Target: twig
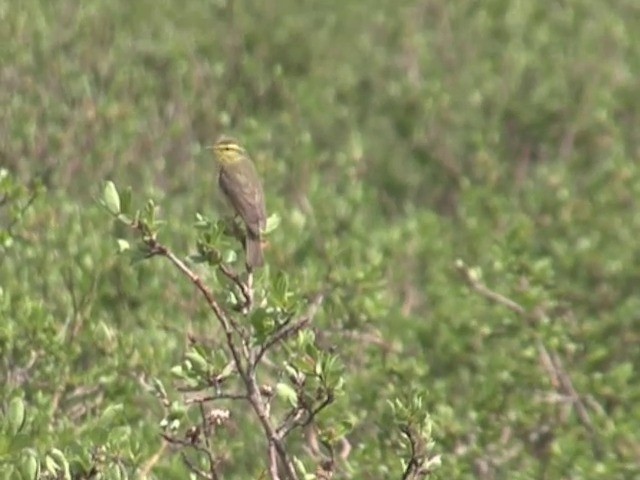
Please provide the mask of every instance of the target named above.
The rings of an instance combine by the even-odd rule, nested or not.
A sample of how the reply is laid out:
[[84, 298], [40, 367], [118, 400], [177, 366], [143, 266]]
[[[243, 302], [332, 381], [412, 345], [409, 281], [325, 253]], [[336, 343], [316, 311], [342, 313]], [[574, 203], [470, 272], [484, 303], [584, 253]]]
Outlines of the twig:
[[269, 470], [272, 480], [279, 480], [278, 466], [277, 455], [277, 451], [274, 444], [271, 442], [269, 442], [268, 452], [269, 456]]
[[[334, 401], [334, 397], [331, 391], [329, 391], [322, 402], [314, 408], [310, 410], [308, 408], [298, 407], [291, 412], [278, 428], [278, 434], [281, 438], [285, 438], [294, 428], [299, 427], [303, 428], [308, 426], [318, 414], [321, 411]], [[300, 417], [306, 414], [304, 420]]]
[[400, 353], [401, 347], [385, 340], [379, 332], [375, 331], [366, 331], [362, 332], [356, 331], [341, 331], [339, 335], [343, 338], [352, 340], [355, 344], [362, 345], [372, 345], [378, 347], [383, 351], [387, 353]]
[[[239, 275], [235, 271], [225, 264], [220, 264], [219, 269], [225, 276], [231, 280], [241, 293], [242, 297], [242, 302], [236, 309], [245, 315], [249, 313], [253, 307], [253, 298], [252, 273], [249, 271], [247, 282], [243, 282]], [[242, 327], [238, 322], [232, 321], [232, 326], [234, 329], [242, 339], [242, 349], [245, 358], [249, 358], [249, 351], [248, 346], [250, 343], [250, 338], [245, 328]], [[233, 290], [236, 301], [240, 301], [235, 290]]]
[[191, 462], [188, 458], [184, 452], [181, 452], [181, 457], [183, 461], [189, 470], [190, 471], [200, 478], [207, 480], [217, 480], [218, 477], [210, 477], [206, 472], [202, 470]]
[[239, 275], [228, 266], [229, 265], [221, 264], [219, 266], [220, 271], [239, 289], [242, 295], [243, 299], [243, 303], [240, 310], [244, 313], [250, 311], [253, 305], [253, 296], [252, 285], [249, 285], [249, 278], [245, 284], [242, 280]]
[[[15, 215], [13, 221], [6, 227], [6, 231], [11, 235], [13, 235], [13, 229], [22, 218], [25, 213], [33, 203], [37, 197], [38, 193], [37, 191], [31, 191], [29, 197], [25, 203]], [[0, 206], [4, 205], [9, 199], [14, 200], [8, 195], [3, 197]]]
[[324, 299], [324, 295], [319, 292], [312, 300], [306, 312], [300, 318], [276, 331], [271, 337], [262, 344], [252, 360], [251, 364], [255, 367], [261, 360], [265, 353], [271, 349], [276, 344], [292, 336], [307, 326], [313, 319], [317, 313]]
[[145, 241], [149, 249], [150, 256], [158, 255], [163, 256], [169, 260], [184, 275], [193, 283], [203, 296], [224, 330], [227, 346], [228, 346], [239, 371], [243, 370], [244, 364], [240, 353], [233, 339], [233, 333], [232, 322], [223, 309], [216, 300], [212, 292], [192, 270], [181, 260], [166, 247], [158, 242], [155, 238], [146, 238]]
[[253, 280], [254, 278], [253, 273], [251, 269], [247, 269], [247, 278], [246, 285], [248, 293], [248, 302], [246, 307], [246, 311], [242, 312], [246, 314], [249, 310], [250, 311], [253, 305]]
[[410, 446], [411, 456], [409, 461], [403, 473], [402, 479], [406, 480], [414, 478], [414, 474], [416, 473], [419, 466], [417, 459], [417, 449], [416, 440], [413, 435], [409, 427], [404, 427], [399, 430], [405, 435], [409, 442]]
[[540, 320], [543, 314], [541, 311], [528, 312], [523, 306], [511, 299], [490, 289], [476, 278], [462, 261], [458, 261], [455, 266], [471, 289], [492, 302], [504, 306], [524, 318], [533, 331], [541, 363], [547, 374], [553, 387], [560, 393], [570, 398], [580, 422], [589, 434], [595, 456], [601, 458], [603, 454], [602, 448], [597, 433], [584, 402], [574, 387], [569, 374], [564, 368], [558, 354], [554, 350], [549, 351], [542, 341], [538, 332], [534, 330], [536, 320]]
[[216, 467], [217, 462], [212, 451], [211, 443], [209, 438], [211, 434], [211, 430], [207, 415], [204, 409], [204, 405], [202, 402], [198, 404], [201, 416], [202, 422], [202, 434], [204, 441], [209, 462], [209, 471], [212, 479], [218, 479]]
[[[255, 369], [251, 369], [247, 374], [242, 376], [249, 392], [249, 401], [252, 405], [256, 414], [259, 419], [268, 438], [269, 448], [274, 447], [288, 476], [289, 480], [297, 480], [298, 477], [292, 462], [284, 447], [281, 437], [277, 433], [268, 416], [267, 411], [262, 402], [262, 398], [255, 373]], [[277, 467], [270, 464], [270, 471]], [[279, 477], [273, 477], [273, 480]]]
[[309, 412], [307, 418], [301, 425], [302, 428], [308, 426], [311, 422], [318, 414], [321, 411], [329, 405], [335, 400], [333, 392], [329, 390], [324, 400], [315, 408]]
[[562, 362], [558, 354], [554, 352], [552, 356], [553, 365], [561, 386], [560, 390], [571, 398], [573, 404], [577, 415], [580, 421], [588, 431], [590, 435], [592, 443], [592, 447], [598, 458], [602, 457], [603, 453], [596, 431], [586, 406], [583, 400], [576, 390], [569, 375], [563, 367]]
[[185, 405], [196, 404], [201, 404], [214, 401], [221, 400], [246, 400], [248, 399], [246, 394], [227, 394], [222, 393], [218, 394], [208, 396], [185, 398]]
[[[157, 255], [165, 257], [185, 276], [193, 283], [203, 296], [221, 325], [226, 338], [226, 342], [241, 377], [247, 389], [249, 401], [267, 437], [269, 446], [275, 448], [284, 470], [289, 480], [297, 480], [298, 476], [292, 462], [267, 413], [265, 405], [263, 405], [254, 365], [247, 356], [243, 357], [234, 339], [234, 323], [217, 301], [212, 292], [193, 271], [168, 248], [159, 242], [153, 235], [149, 235], [144, 226], [134, 223], [130, 226], [142, 234], [144, 242], [149, 250], [149, 257]], [[245, 359], [249, 365], [251, 368], [245, 368]]]
[[[187, 435], [185, 439], [173, 437], [165, 433], [161, 433], [162, 437], [167, 444], [178, 445], [187, 449], [191, 449], [207, 457], [209, 464], [209, 469], [208, 473], [196, 466], [189, 460], [184, 451], [181, 454], [182, 460], [190, 471], [199, 477], [209, 480], [218, 480], [219, 476], [216, 469], [216, 461], [211, 450], [205, 430], [207, 421], [206, 416], [203, 416], [202, 425], [203, 428], [197, 430], [198, 433], [192, 436]], [[207, 449], [197, 444], [197, 440], [200, 436], [204, 437]]]
[[527, 313], [525, 309], [521, 305], [497, 292], [491, 290], [475, 278], [471, 271], [462, 262], [455, 264], [458, 271], [463, 277], [466, 282], [472, 289], [492, 302], [499, 304], [520, 315], [526, 315]]
[[167, 441], [163, 439], [162, 443], [160, 447], [143, 465], [140, 470], [140, 478], [145, 479], [149, 474], [153, 468], [161, 458], [168, 445]]
[[297, 427], [301, 427], [304, 428], [310, 425], [313, 420], [318, 414], [335, 400], [333, 392], [329, 389], [327, 389], [323, 401], [314, 408], [312, 409], [306, 406], [299, 406], [291, 410], [284, 420], [281, 423], [277, 430], [278, 434], [280, 438], [286, 438], [293, 429]]

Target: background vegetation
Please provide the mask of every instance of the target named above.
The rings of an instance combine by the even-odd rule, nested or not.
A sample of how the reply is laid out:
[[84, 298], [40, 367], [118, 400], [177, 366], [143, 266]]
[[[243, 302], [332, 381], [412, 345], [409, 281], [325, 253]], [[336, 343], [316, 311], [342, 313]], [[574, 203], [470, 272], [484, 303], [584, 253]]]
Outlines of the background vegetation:
[[[336, 464], [334, 478], [401, 479], [408, 452], [389, 401], [412, 406], [432, 418], [432, 453], [442, 460], [433, 478], [540, 479], [633, 478], [640, 476], [640, 303], [639, 286], [640, 178], [640, 7], [633, 0], [567, 0], [562, 2], [405, 0], [356, 2], [283, 0], [267, 2], [139, 0], [41, 1], [0, 2], [0, 403], [3, 412], [0, 439], [0, 471], [5, 478], [27, 477], [39, 461], [42, 478], [63, 478], [65, 460], [74, 478], [187, 478], [188, 471], [174, 446], [163, 447], [159, 424], [166, 414], [151, 385], [158, 378], [172, 399], [181, 399], [171, 368], [182, 363], [191, 341], [217, 335], [214, 320], [195, 290], [167, 261], [151, 260], [132, 266], [116, 252], [116, 238], [135, 236], [116, 224], [96, 201], [107, 178], [121, 188], [131, 185], [136, 206], [153, 197], [166, 224], [160, 238], [182, 257], [195, 250], [195, 212], [215, 219], [213, 160], [204, 148], [223, 132], [236, 134], [249, 149], [264, 179], [269, 211], [282, 217], [280, 226], [269, 235], [268, 265], [256, 280], [269, 299], [281, 278], [298, 300], [322, 291], [326, 298], [313, 321], [317, 343], [342, 361], [343, 395], [327, 408], [325, 421], [347, 426], [343, 444], [350, 448]], [[226, 478], [261, 478], [265, 451], [251, 420], [236, 417], [225, 433], [218, 453], [232, 452], [222, 469]], [[313, 456], [300, 451], [301, 459], [313, 466]]]

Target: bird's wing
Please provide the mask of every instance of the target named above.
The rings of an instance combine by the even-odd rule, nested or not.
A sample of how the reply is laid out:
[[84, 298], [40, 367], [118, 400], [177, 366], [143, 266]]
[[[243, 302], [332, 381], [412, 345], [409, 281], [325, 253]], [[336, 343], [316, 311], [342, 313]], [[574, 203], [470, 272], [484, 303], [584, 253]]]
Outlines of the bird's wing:
[[246, 172], [236, 171], [231, 174], [224, 168], [220, 170], [219, 180], [219, 184], [232, 206], [244, 221], [250, 233], [257, 237], [259, 237], [266, 224], [266, 211], [262, 186], [257, 178], [249, 178]]

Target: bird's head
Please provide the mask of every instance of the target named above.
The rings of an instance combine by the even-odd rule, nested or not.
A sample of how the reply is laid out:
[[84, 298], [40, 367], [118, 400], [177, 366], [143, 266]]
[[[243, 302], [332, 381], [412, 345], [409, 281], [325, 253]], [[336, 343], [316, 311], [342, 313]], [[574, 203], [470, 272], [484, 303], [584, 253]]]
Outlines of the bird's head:
[[226, 136], [221, 136], [211, 148], [214, 151], [216, 158], [220, 164], [226, 165], [234, 163], [244, 158], [247, 154], [243, 147], [234, 139]]

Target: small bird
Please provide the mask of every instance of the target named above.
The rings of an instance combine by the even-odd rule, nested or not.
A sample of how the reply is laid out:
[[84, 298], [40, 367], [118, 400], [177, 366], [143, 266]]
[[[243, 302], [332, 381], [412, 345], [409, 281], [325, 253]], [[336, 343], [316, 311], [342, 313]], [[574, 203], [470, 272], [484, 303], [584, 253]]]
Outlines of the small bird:
[[254, 165], [245, 149], [235, 140], [229, 137], [223, 136], [218, 139], [213, 148], [219, 167], [218, 183], [222, 192], [235, 211], [241, 218], [246, 226], [245, 249], [246, 262], [248, 269], [252, 269], [263, 266], [264, 262], [261, 239], [262, 233], [266, 225], [266, 209], [263, 188], [262, 184]]

